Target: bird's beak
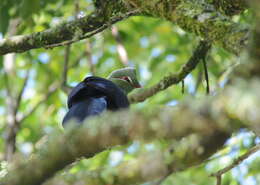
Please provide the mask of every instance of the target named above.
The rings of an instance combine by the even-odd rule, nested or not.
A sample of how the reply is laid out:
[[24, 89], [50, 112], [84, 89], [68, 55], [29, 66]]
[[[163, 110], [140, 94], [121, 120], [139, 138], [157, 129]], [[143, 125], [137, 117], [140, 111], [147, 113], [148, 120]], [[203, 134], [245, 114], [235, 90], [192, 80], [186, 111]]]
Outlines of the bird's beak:
[[142, 88], [142, 87], [139, 83], [134, 86], [136, 88]]

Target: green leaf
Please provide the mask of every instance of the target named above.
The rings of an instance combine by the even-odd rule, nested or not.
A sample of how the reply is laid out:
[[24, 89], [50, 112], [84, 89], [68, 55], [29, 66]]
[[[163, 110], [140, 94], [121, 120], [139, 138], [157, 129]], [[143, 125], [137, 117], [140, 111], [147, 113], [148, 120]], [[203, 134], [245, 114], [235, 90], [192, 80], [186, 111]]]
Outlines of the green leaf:
[[1, 7], [0, 10], [0, 21], [1, 19], [0, 28], [0, 32], [4, 33], [3, 34], [4, 36], [8, 28], [9, 22], [10, 17], [8, 13], [9, 7], [5, 6], [3, 7]]
[[24, 18], [25, 19], [29, 17], [33, 14], [38, 12], [39, 11], [41, 7], [40, 4], [40, 0], [23, 0], [21, 4], [21, 6], [19, 10], [20, 12], [20, 16]]

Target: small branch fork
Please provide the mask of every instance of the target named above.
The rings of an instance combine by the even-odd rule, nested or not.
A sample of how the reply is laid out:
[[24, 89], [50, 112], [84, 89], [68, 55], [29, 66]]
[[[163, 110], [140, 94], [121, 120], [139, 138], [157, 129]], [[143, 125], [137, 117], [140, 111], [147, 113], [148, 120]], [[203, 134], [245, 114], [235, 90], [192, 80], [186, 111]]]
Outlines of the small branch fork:
[[216, 172], [211, 174], [210, 176], [212, 177], [216, 177], [217, 181], [216, 185], [221, 185], [222, 175], [226, 173], [232, 169], [237, 166], [252, 155], [253, 154], [260, 150], [260, 144], [257, 145], [253, 147], [248, 151], [244, 154], [240, 156], [231, 163], [231, 164], [224, 168]]
[[6, 133], [5, 146], [5, 154], [4, 158], [9, 161], [12, 160], [13, 154], [15, 151], [16, 137], [18, 130], [19, 132], [20, 123], [17, 118], [18, 112], [21, 102], [22, 97], [24, 93], [26, 86], [28, 82], [30, 71], [30, 69], [29, 68], [26, 72], [26, 74], [21, 88], [19, 92], [18, 93], [17, 97], [12, 96], [11, 89], [8, 89], [10, 84], [9, 83], [7, 79], [9, 78], [7, 73], [5, 75], [7, 82], [6, 81], [7, 90], [7, 104], [8, 102], [11, 103], [7, 105], [8, 107], [7, 124], [8, 125]]
[[[55, 93], [60, 87], [63, 91], [68, 92], [70, 91], [70, 87], [68, 87], [67, 82], [67, 77], [68, 69], [71, 68], [72, 68], [77, 65], [83, 55], [82, 55], [71, 65], [69, 65], [70, 51], [71, 47], [70, 44], [68, 45], [66, 45], [65, 50], [64, 63], [62, 77], [61, 82], [55, 82], [51, 85], [50, 85], [48, 90], [47, 92], [40, 101], [33, 106], [29, 111], [21, 116], [18, 120], [20, 123], [22, 122], [33, 113], [37, 110], [38, 107], [42, 104], [54, 93]], [[78, 10], [78, 1], [76, 1], [75, 6], [75, 13], [77, 16]], [[20, 95], [20, 101], [22, 95]]]

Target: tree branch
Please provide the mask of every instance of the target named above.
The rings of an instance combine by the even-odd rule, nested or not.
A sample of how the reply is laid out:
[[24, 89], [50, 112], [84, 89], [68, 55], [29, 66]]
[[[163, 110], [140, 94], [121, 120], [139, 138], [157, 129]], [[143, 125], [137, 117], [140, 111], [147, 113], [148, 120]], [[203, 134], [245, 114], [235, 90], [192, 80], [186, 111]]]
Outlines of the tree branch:
[[[25, 78], [20, 91], [16, 97], [14, 90], [10, 87], [9, 78], [15, 74], [15, 55], [13, 54], [9, 54], [4, 57], [4, 73], [5, 83], [7, 91], [6, 101], [7, 113], [6, 119], [7, 125], [5, 143], [5, 150], [4, 157], [7, 161], [11, 161], [16, 148], [16, 136], [19, 129], [20, 124], [17, 120], [17, 114], [21, 101], [22, 96], [24, 92], [26, 85], [28, 81], [30, 69], [27, 70]], [[13, 36], [17, 31], [17, 27], [20, 23], [22, 19], [12, 19], [8, 28], [7, 36]]]
[[213, 4], [220, 12], [226, 14], [224, 15], [232, 16], [238, 14], [239, 14], [243, 11], [248, 8], [248, 6], [246, 0], [233, 0], [229, 1], [223, 0], [212, 0], [214, 1], [208, 0], [208, 2]]
[[154, 17], [162, 18], [175, 23], [186, 31], [194, 33], [198, 36], [210, 41], [214, 44], [218, 45], [233, 53], [238, 55], [241, 51], [246, 46], [248, 39], [248, 28], [245, 28], [239, 24], [232, 21], [229, 17], [224, 15], [217, 11], [211, 1], [192, 0], [184, 0], [180, 1], [176, 0], [163, 0], [159, 1], [155, 0], [124, 0], [125, 2], [134, 4], [135, 7], [140, 9], [145, 13]]
[[203, 58], [202, 61], [204, 68], [203, 66], [204, 70], [204, 74], [206, 83], [206, 94], [209, 95], [210, 94], [210, 90], [209, 79], [208, 70], [206, 60], [206, 58]]
[[259, 53], [260, 47], [260, 14], [259, 12], [260, 4], [258, 0], [251, 0], [250, 3], [254, 13], [254, 20], [255, 24], [252, 31], [252, 37], [250, 45], [248, 52], [249, 60], [253, 62], [249, 63], [249, 64], [244, 61], [244, 65], [248, 65], [248, 66], [246, 69], [250, 68], [249, 69], [246, 73], [245, 71], [247, 77], [253, 75], [256, 77], [260, 78], [260, 63], [259, 65], [260, 59], [260, 51]]
[[211, 174], [210, 176], [218, 178], [217, 179], [217, 185], [221, 185], [221, 179], [222, 175], [226, 173], [235, 167], [236, 167], [245, 160], [253, 154], [260, 150], [260, 145], [257, 145], [253, 147], [248, 151], [244, 154], [240, 156], [236, 159], [229, 165], [222, 169], [216, 172]]
[[21, 103], [22, 97], [24, 93], [26, 86], [28, 82], [30, 73], [30, 69], [29, 68], [26, 72], [26, 74], [24, 80], [24, 81], [16, 99], [16, 104], [15, 109], [14, 113], [15, 111], [15, 114], [16, 116], [19, 109]]
[[134, 103], [141, 102], [150, 97], [161, 91], [166, 89], [172, 85], [177, 84], [183, 80], [184, 80], [187, 75], [193, 70], [194, 70], [198, 63], [204, 58], [205, 58], [211, 46], [207, 41], [201, 41], [191, 57], [188, 61], [181, 69], [177, 74], [171, 74], [167, 76], [166, 76], [159, 82], [153, 86], [149, 88], [144, 89], [140, 89], [132, 93], [128, 96], [129, 102]]
[[[177, 24], [185, 30], [193, 33], [222, 47], [235, 54], [239, 54], [246, 44], [248, 40], [248, 29], [232, 21], [229, 17], [222, 14], [216, 10], [215, 6], [219, 9], [228, 9], [221, 12], [226, 12], [230, 9], [229, 5], [223, 3], [224, 0], [217, 4], [216, 1], [206, 1], [196, 0], [192, 1], [188, 0], [179, 1], [175, 0], [164, 0], [160, 1], [154, 0], [124, 0], [122, 1], [101, 1], [107, 6], [98, 7], [97, 11], [85, 17], [69, 22], [60, 24], [57, 26], [44, 31], [28, 35], [18, 36], [2, 39], [0, 42], [0, 55], [12, 52], [23, 52], [31, 49], [43, 47], [51, 48], [72, 43], [89, 37], [107, 28], [111, 25], [128, 17], [134, 15], [140, 15], [142, 9], [142, 14], [166, 19]], [[232, 8], [237, 7], [239, 11], [233, 11], [232, 14], [235, 14], [239, 12], [244, 9], [244, 5], [243, 0], [236, 0], [231, 3]]]
[[27, 35], [14, 36], [9, 38], [7, 38], [0, 40], [0, 55], [12, 52], [24, 52], [28, 50], [42, 47], [51, 48], [59, 46], [64, 45], [70, 44], [83, 39], [91, 37], [95, 34], [100, 32], [107, 28], [111, 25], [117, 22], [127, 18], [130, 16], [135, 15], [139, 13], [138, 11], [130, 11], [123, 14], [110, 17], [110, 15], [108, 19], [101, 14], [96, 12], [93, 13], [88, 16], [71, 21], [66, 23], [62, 23], [53, 28], [48, 29], [44, 31], [31, 34]]
[[[195, 144], [193, 150], [198, 155], [192, 155], [186, 152], [182, 161], [175, 161], [170, 165], [175, 169], [185, 169], [185, 167], [196, 164], [200, 162], [213, 153], [222, 145], [231, 133], [242, 127], [257, 126], [260, 121], [260, 117], [252, 117], [246, 113], [254, 113], [260, 111], [255, 107], [260, 107], [260, 102], [258, 96], [258, 88], [255, 88], [255, 80], [250, 81], [246, 80], [241, 87], [238, 83], [235, 87], [229, 88], [220, 96], [216, 96], [211, 100], [202, 101], [202, 100], [189, 102], [173, 109], [154, 109], [144, 113], [128, 111], [118, 112], [107, 112], [100, 116], [88, 119], [85, 124], [80, 127], [76, 127], [68, 128], [64, 134], [60, 132], [52, 134], [47, 144], [35, 155], [28, 161], [17, 164], [15, 169], [11, 170], [5, 178], [1, 179], [2, 184], [15, 185], [28, 185], [39, 184], [52, 176], [57, 172], [80, 157], [91, 157], [101, 151], [113, 146], [126, 144], [134, 140], [149, 141], [160, 138], [169, 139], [180, 139], [190, 134], [197, 134], [202, 143], [203, 149], [198, 151], [199, 147]], [[249, 104], [237, 107], [238, 99], [242, 102], [250, 95], [254, 101]], [[210, 140], [211, 135], [219, 139]], [[249, 91], [246, 95], [244, 92], [245, 88]]]
[[60, 87], [60, 83], [54, 83], [49, 87], [48, 91], [39, 102], [36, 103], [28, 112], [24, 114], [20, 117], [19, 117], [17, 121], [21, 123], [22, 122], [37, 110], [37, 108], [41, 105], [55, 92], [56, 92], [56, 90]]
[[61, 84], [61, 88], [64, 92], [68, 94], [70, 91], [70, 87], [68, 87], [67, 82], [67, 76], [69, 68], [69, 63], [70, 49], [70, 45], [67, 45], [65, 48], [64, 64], [63, 69]]
[[[202, 161], [207, 158], [210, 153], [206, 154], [202, 152], [203, 153], [198, 152], [198, 148], [209, 148], [203, 140], [206, 139], [201, 137], [196, 137], [193, 135], [175, 143], [169, 150], [153, 149], [153, 151], [146, 152], [138, 155], [135, 159], [123, 162], [118, 165], [113, 167], [113, 171], [111, 168], [104, 168], [93, 171], [87, 171], [85, 170], [75, 174], [62, 173], [62, 175], [58, 175], [43, 184], [46, 185], [54, 185], [59, 183], [61, 185], [75, 185], [79, 183], [87, 185], [123, 185], [121, 184], [127, 185], [138, 184], [147, 182], [152, 181], [156, 181], [152, 185], [160, 185], [170, 174], [178, 172], [186, 169], [194, 165], [198, 164]], [[213, 135], [207, 137], [209, 143], [214, 143], [209, 147], [217, 149], [222, 145], [224, 140], [220, 141], [216, 146], [215, 140], [219, 140], [219, 135]], [[195, 159], [195, 155], [198, 160], [188, 163], [187, 158]], [[186, 164], [180, 164], [182, 160]], [[105, 176], [102, 174], [109, 174], [109, 176]], [[225, 133], [224, 135], [225, 139], [227, 136]]]
[[[208, 125], [206, 120], [198, 122], [191, 127], [190, 121], [186, 120], [185, 127], [176, 129], [174, 129], [172, 123], [162, 122], [156, 118], [150, 119], [151, 123], [147, 123], [148, 119], [138, 115], [137, 113], [129, 116], [129, 112], [121, 113], [116, 115], [108, 114], [102, 116], [103, 119], [98, 118], [88, 122], [87, 126], [72, 129], [64, 135], [61, 133], [55, 133], [56, 136], [52, 135], [45, 149], [41, 150], [38, 154], [33, 157], [26, 163], [18, 164], [15, 169], [10, 171], [8, 175], [0, 181], [4, 184], [13, 185], [33, 185], [39, 184], [53, 175], [59, 170], [60, 170], [77, 159], [84, 156], [88, 158], [109, 147], [127, 143], [135, 139], [141, 139], [149, 140], [157, 138], [179, 138], [190, 133], [199, 133], [202, 135], [207, 136], [214, 133], [219, 129], [212, 125]], [[199, 159], [192, 158], [182, 163], [180, 167], [189, 162], [193, 164], [193, 160], [197, 161]], [[109, 125], [101, 124], [104, 120], [109, 118], [111, 120]], [[153, 124], [155, 120], [158, 123], [155, 131]], [[119, 119], [115, 120], [118, 115], [125, 120]], [[36, 165], [38, 169], [34, 169]], [[176, 122], [177, 124], [182, 122]]]

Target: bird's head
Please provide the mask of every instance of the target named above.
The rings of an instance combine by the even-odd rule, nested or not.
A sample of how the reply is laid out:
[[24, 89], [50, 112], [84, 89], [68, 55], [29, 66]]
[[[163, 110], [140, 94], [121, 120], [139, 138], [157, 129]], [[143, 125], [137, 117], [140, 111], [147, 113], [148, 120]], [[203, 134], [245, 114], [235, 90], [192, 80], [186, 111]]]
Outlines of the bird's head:
[[133, 90], [135, 88], [140, 88], [141, 86], [138, 81], [137, 78], [136, 72], [135, 68], [127, 67], [125, 68], [119, 69], [112, 72], [108, 77], [108, 79], [112, 81], [114, 83], [119, 87], [127, 94]]

